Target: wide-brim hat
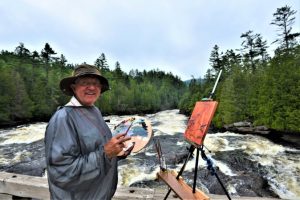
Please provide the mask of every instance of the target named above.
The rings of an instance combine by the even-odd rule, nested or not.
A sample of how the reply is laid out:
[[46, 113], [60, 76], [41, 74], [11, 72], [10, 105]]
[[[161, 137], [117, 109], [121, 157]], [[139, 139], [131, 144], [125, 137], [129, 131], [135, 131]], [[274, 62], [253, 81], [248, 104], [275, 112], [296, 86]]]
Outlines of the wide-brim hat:
[[109, 85], [108, 81], [105, 77], [101, 75], [100, 70], [95, 66], [86, 64], [82, 64], [80, 65], [79, 65], [75, 68], [73, 73], [72, 76], [68, 77], [65, 78], [60, 81], [60, 88], [64, 94], [69, 95], [67, 96], [72, 96], [74, 95], [73, 91], [71, 87], [71, 84], [74, 84], [76, 79], [83, 76], [93, 76], [99, 79], [99, 80], [101, 84], [101, 93], [105, 92], [105, 91], [109, 90]]

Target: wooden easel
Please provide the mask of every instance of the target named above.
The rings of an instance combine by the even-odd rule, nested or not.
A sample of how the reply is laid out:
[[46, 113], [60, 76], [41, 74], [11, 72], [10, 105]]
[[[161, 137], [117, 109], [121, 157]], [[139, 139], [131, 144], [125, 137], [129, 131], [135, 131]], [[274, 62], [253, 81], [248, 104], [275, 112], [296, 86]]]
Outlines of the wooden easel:
[[192, 144], [189, 150], [189, 153], [181, 169], [178, 174], [173, 170], [169, 171], [164, 171], [162, 170], [158, 173], [157, 174], [158, 178], [165, 182], [169, 187], [170, 188], [164, 199], [166, 200], [170, 194], [171, 190], [175, 192], [176, 196], [177, 194], [180, 199], [191, 199], [208, 200], [210, 199], [205, 193], [197, 189], [196, 188], [196, 179], [197, 175], [199, 152], [197, 148], [197, 154], [195, 166], [194, 179], [193, 188], [192, 188], [185, 183], [181, 176], [184, 170], [188, 161], [192, 155], [194, 150], [195, 150], [195, 146], [193, 145]]
[[[215, 176], [220, 184], [228, 199], [231, 200], [231, 198], [225, 187], [221, 181], [213, 166], [212, 162], [206, 155], [202, 144], [202, 147], [195, 147], [194, 145], [190, 145], [189, 153], [181, 169], [177, 175], [175, 171], [164, 171], [162, 170], [157, 174], [159, 179], [163, 180], [169, 187], [170, 188], [164, 199], [165, 200], [167, 199], [172, 189], [181, 199], [192, 199], [209, 200], [210, 198], [204, 193], [196, 188], [197, 173], [198, 171], [199, 152], [201, 151], [201, 156], [207, 163], [207, 169], [212, 173], [210, 174], [215, 175]], [[183, 172], [188, 161], [192, 155], [195, 148], [197, 151], [195, 166], [193, 188], [192, 188], [185, 183], [181, 176]]]
[[[193, 199], [208, 200], [210, 199], [206, 194], [201, 191], [197, 189], [193, 193], [191, 187], [187, 185], [181, 177], [179, 177], [177, 173], [173, 170], [171, 171], [167, 171], [165, 172], [161, 171], [158, 173], [158, 177], [165, 182], [170, 187], [172, 191], [174, 191], [176, 195], [182, 199]], [[168, 192], [168, 193], [164, 199], [168, 199], [167, 198], [170, 192]], [[178, 176], [178, 180], [177, 178]]]
[[[201, 191], [196, 189], [196, 184], [198, 168], [199, 155], [201, 150], [201, 155], [203, 159], [207, 162], [208, 168], [213, 176], [215, 175], [222, 187], [229, 200], [231, 199], [220, 179], [216, 173], [211, 160], [207, 157], [203, 148], [204, 147], [203, 143], [218, 104], [218, 102], [211, 100], [222, 72], [221, 70], [218, 76], [212, 91], [209, 98], [202, 99], [202, 101], [196, 102], [194, 109], [190, 118], [188, 122], [187, 128], [184, 134], [185, 139], [191, 144], [188, 155], [181, 169], [177, 175], [175, 171], [169, 171], [163, 168], [158, 174], [158, 178], [164, 181], [170, 188], [164, 199], [166, 200], [172, 190], [182, 199], [194, 199], [207, 200], [210, 198]], [[185, 169], [187, 163], [190, 159], [195, 149], [197, 151], [195, 166], [193, 185], [193, 189], [185, 183], [181, 177], [180, 177]]]
[[[202, 156], [203, 152], [203, 142], [216, 109], [218, 104], [216, 101], [206, 101], [196, 102], [196, 104], [192, 114], [189, 120], [187, 128], [184, 134], [186, 140], [191, 143], [189, 150], [189, 152], [181, 169], [177, 175], [175, 175], [176, 173], [172, 171], [162, 171], [157, 174], [159, 179], [163, 180], [170, 188], [165, 198], [166, 200], [172, 189], [181, 199], [199, 199], [206, 200], [210, 198], [201, 191], [196, 189], [196, 183], [198, 168], [199, 156], [200, 150]], [[187, 163], [190, 159], [195, 149], [197, 153], [195, 165], [194, 178], [193, 188], [191, 189], [180, 177], [185, 169]]]
[[[211, 160], [205, 154], [203, 142], [215, 112], [218, 104], [216, 101], [209, 100], [205, 101], [197, 102], [190, 118], [188, 124], [187, 128], [184, 134], [185, 139], [191, 144], [188, 155], [185, 160], [184, 164], [178, 174], [174, 171], [162, 170], [157, 174], [158, 178], [164, 181], [170, 188], [164, 199], [167, 199], [172, 189], [181, 199], [194, 199], [207, 200], [210, 198], [201, 191], [196, 189], [196, 185], [198, 168], [199, 157], [201, 151], [201, 156], [207, 163], [207, 167], [210, 171], [212, 175], [215, 175], [222, 187], [229, 200], [231, 200], [229, 195], [217, 174], [214, 168]], [[181, 177], [182, 174], [185, 169], [187, 162], [189, 161], [195, 150], [196, 150], [196, 158], [194, 175], [193, 186], [192, 188], [185, 183]]]

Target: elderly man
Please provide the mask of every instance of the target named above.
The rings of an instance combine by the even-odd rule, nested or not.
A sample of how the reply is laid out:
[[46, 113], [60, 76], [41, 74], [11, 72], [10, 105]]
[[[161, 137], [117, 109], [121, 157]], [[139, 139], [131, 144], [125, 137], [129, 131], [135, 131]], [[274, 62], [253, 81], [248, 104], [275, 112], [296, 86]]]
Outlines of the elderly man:
[[[107, 79], [101, 75], [100, 71], [95, 66], [84, 64], [78, 66], [74, 71], [72, 76], [62, 79], [60, 83], [60, 88], [64, 94], [72, 96], [71, 100], [64, 106], [60, 107], [51, 118], [47, 127], [45, 135], [45, 146], [49, 188], [52, 199], [57, 199], [68, 200], [72, 199], [85, 200], [97, 199], [98, 200], [111, 199], [115, 192], [117, 185], [117, 155], [124, 149], [124, 142], [131, 139], [123, 133], [113, 137], [110, 130], [104, 120], [100, 111], [94, 104], [101, 94], [109, 89], [109, 85]], [[129, 154], [131, 148], [125, 155]]]

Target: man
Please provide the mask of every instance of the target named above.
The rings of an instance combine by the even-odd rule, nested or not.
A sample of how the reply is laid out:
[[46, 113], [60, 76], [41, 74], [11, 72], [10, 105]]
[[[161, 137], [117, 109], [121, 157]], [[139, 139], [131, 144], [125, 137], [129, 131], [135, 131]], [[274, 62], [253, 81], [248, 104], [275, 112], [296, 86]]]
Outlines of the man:
[[[85, 200], [100, 199], [98, 200], [111, 199], [115, 192], [117, 185], [117, 179], [118, 175], [117, 168], [117, 155], [124, 149], [124, 142], [131, 139], [130, 137], [120, 134], [113, 137], [99, 110], [94, 104], [101, 94], [109, 89], [109, 85], [107, 79], [101, 75], [100, 71], [94, 66], [83, 64], [74, 69], [73, 76], [62, 79], [60, 83], [60, 88], [63, 93], [72, 97], [69, 103], [57, 110], [50, 120], [45, 133], [45, 151], [47, 166], [49, 188], [51, 199], [58, 199], [67, 200], [72, 199]], [[129, 154], [133, 147], [125, 153], [125, 156]]]

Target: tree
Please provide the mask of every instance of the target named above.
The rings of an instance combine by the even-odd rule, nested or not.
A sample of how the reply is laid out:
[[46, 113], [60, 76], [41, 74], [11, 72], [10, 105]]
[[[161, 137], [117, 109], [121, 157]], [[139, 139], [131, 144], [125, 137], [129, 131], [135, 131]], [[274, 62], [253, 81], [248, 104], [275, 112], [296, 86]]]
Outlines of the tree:
[[16, 56], [17, 55], [21, 57], [29, 57], [30, 53], [30, 52], [26, 47], [25, 49], [24, 43], [19, 43], [19, 47], [18, 45], [15, 49]]
[[44, 49], [42, 49], [41, 54], [42, 58], [44, 59], [46, 63], [49, 63], [50, 62], [52, 57], [51, 55], [55, 55], [56, 53], [51, 47], [48, 43], [46, 43]]
[[274, 18], [272, 22], [271, 21], [271, 25], [274, 25], [278, 26], [278, 30], [279, 34], [278, 33], [279, 38], [274, 41], [273, 43], [279, 43], [280, 45], [278, 51], [283, 50], [287, 52], [288, 53], [291, 47], [293, 47], [296, 43], [296, 38], [300, 36], [300, 32], [292, 33], [292, 25], [293, 25], [295, 21], [295, 17], [294, 16], [296, 13], [296, 11], [291, 9], [291, 7], [286, 5], [286, 6], [279, 8], [277, 8], [277, 11], [273, 14]]
[[27, 119], [31, 117], [31, 113], [33, 106], [33, 104], [28, 95], [26, 90], [24, 81], [18, 72], [13, 72], [13, 75], [14, 83], [10, 89], [12, 94], [11, 97], [12, 97], [9, 106], [11, 108], [10, 113], [12, 121], [13, 120]]
[[242, 41], [242, 47], [241, 51], [244, 52], [245, 61], [246, 65], [249, 60], [251, 65], [252, 71], [255, 71], [256, 67], [255, 66], [255, 58], [259, 55], [259, 51], [256, 46], [256, 41], [260, 36], [260, 34], [253, 34], [253, 32], [254, 31], [250, 30], [247, 32], [242, 34], [240, 37], [244, 39], [243, 43]]
[[60, 63], [62, 67], [65, 67], [67, 62], [67, 59], [66, 58], [62, 53], [59, 60], [59, 64]]
[[267, 42], [265, 39], [264, 41], [262, 37], [259, 33], [258, 35], [255, 42], [255, 46], [257, 49], [257, 54], [261, 56], [261, 60], [264, 62], [268, 60], [269, 57], [267, 51], [268, 45], [267, 47]]
[[219, 48], [216, 44], [213, 48], [212, 52], [211, 52], [209, 60], [210, 62], [210, 64], [215, 71], [216, 73], [222, 69], [223, 68], [222, 61], [220, 57]]
[[32, 59], [34, 60], [38, 60], [40, 57], [38, 52], [37, 51], [33, 51], [31, 55]]
[[46, 66], [45, 65], [46, 73], [46, 83], [48, 83], [49, 73], [49, 68], [50, 62], [52, 58], [52, 55], [55, 55], [56, 53], [51, 47], [48, 43], [46, 43], [44, 49], [42, 49], [41, 54], [41, 55], [45, 62]]
[[117, 61], [115, 64], [115, 69], [113, 70], [114, 78], [118, 80], [119, 82], [123, 82], [123, 84], [126, 78], [126, 74], [122, 71], [120, 63]]
[[102, 71], [100, 72], [105, 72], [109, 71], [109, 67], [107, 63], [106, 57], [104, 53], [100, 53], [102, 54], [97, 58], [95, 62], [95, 66], [96, 66]]
[[233, 51], [235, 50], [229, 49], [231, 50], [227, 50], [224, 55], [223, 55], [221, 59], [222, 59], [222, 63], [224, 71], [223, 72], [222, 77], [227, 77], [232, 71], [235, 66], [239, 66], [240, 68], [241, 64], [242, 56], [240, 55]]

